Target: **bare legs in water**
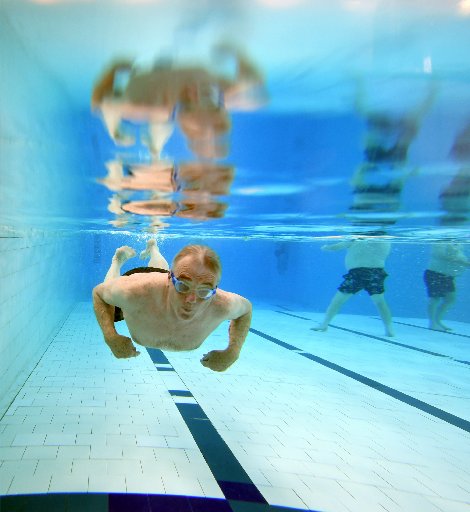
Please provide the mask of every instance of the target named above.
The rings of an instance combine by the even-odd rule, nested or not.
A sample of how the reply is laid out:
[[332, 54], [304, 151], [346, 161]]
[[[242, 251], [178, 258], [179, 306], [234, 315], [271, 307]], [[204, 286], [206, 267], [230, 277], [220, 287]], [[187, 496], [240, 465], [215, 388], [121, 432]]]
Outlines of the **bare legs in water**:
[[[347, 301], [351, 298], [353, 294], [349, 294], [338, 291], [333, 298], [325, 314], [323, 322], [316, 327], [314, 327], [310, 330], [321, 331], [327, 331], [329, 325], [331, 321], [336, 315]], [[384, 324], [386, 336], [393, 337], [394, 333], [392, 325], [392, 316], [389, 308], [385, 300], [384, 294], [375, 294], [370, 296], [378, 311]]]
[[450, 308], [455, 302], [456, 298], [455, 291], [447, 294], [443, 297], [433, 297], [429, 298], [428, 305], [429, 328], [434, 330], [443, 331], [451, 331], [452, 329], [443, 323], [442, 319], [444, 315]]
[[[117, 249], [114, 255], [110, 266], [105, 278], [105, 280], [114, 279], [121, 276], [121, 268], [123, 264], [136, 255], [136, 253], [134, 249], [128, 246], [122, 246]], [[159, 251], [157, 243], [155, 239], [148, 240], [146, 248], [140, 253], [140, 258], [145, 259], [149, 258], [148, 265], [150, 267], [160, 268], [165, 270], [169, 270], [169, 266], [168, 263]]]

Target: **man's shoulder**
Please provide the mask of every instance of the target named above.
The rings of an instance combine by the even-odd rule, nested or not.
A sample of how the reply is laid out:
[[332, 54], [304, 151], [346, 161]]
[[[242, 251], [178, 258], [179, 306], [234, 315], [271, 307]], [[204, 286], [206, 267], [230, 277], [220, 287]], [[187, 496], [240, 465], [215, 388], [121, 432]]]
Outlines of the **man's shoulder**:
[[244, 314], [243, 311], [247, 310], [251, 307], [251, 303], [244, 297], [235, 293], [218, 289], [213, 304], [216, 311], [222, 316], [226, 318], [232, 318], [240, 314]]

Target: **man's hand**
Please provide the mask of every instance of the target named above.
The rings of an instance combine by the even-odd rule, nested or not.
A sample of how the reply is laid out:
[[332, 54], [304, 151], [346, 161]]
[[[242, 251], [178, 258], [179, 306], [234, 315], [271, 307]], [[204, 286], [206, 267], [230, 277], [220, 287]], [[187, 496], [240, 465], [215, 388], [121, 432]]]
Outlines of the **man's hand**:
[[229, 348], [224, 350], [214, 350], [204, 355], [202, 359], [200, 360], [202, 365], [214, 371], [221, 372], [225, 371], [228, 368], [238, 359], [238, 352], [235, 350]]
[[138, 356], [141, 352], [137, 351], [130, 338], [119, 334], [115, 334], [112, 338], [105, 339], [112, 352], [116, 358], [130, 358]]

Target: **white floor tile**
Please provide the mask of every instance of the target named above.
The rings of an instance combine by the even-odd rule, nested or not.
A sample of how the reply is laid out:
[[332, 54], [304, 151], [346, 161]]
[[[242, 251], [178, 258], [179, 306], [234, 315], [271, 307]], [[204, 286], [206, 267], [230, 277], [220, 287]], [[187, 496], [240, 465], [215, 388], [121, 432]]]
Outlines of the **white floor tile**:
[[126, 479], [123, 475], [94, 473], [88, 477], [88, 492], [103, 493], [121, 493], [126, 491]]

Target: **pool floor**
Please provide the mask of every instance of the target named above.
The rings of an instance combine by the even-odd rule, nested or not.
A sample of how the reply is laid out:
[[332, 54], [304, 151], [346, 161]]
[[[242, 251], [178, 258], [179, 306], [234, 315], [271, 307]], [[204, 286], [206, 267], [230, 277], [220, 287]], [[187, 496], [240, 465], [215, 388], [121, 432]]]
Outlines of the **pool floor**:
[[[326, 333], [311, 331], [322, 315], [274, 304], [255, 304], [252, 328], [238, 361], [224, 374], [205, 369], [198, 361], [207, 350], [226, 347], [228, 324], [224, 324], [195, 352], [178, 353], [141, 349], [140, 356], [131, 360], [116, 360], [104, 343], [90, 303], [78, 303], [0, 422], [0, 494], [6, 496], [0, 504], [13, 503], [13, 495], [55, 494], [83, 496], [108, 495], [105, 508], [114, 500], [133, 496], [146, 501], [143, 510], [166, 510], [163, 501], [171, 496], [188, 506], [169, 510], [221, 510], [246, 511], [295, 509], [340, 512], [392, 511], [458, 512], [470, 509], [470, 325], [449, 321], [454, 331], [443, 333], [427, 330], [423, 319], [395, 318], [396, 338], [385, 338], [379, 318], [340, 314]], [[126, 334], [123, 322], [118, 329]]]

